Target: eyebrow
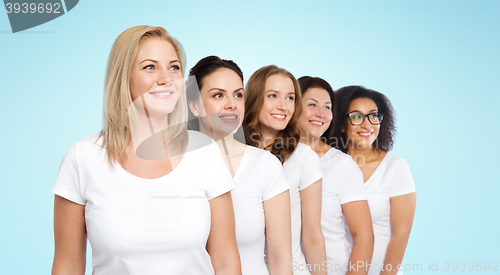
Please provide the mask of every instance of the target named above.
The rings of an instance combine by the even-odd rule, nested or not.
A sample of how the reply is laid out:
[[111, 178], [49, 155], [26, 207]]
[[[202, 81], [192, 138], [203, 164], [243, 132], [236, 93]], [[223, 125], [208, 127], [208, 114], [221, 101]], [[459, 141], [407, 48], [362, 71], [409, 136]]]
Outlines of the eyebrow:
[[[146, 59], [142, 61], [138, 64], [140, 64], [144, 62], [149, 61], [154, 63], [158, 63], [158, 61], [156, 60], [150, 59]], [[172, 63], [179, 62], [179, 60], [173, 60], [169, 62], [169, 64]]]
[[[319, 103], [319, 101], [313, 98], [309, 98], [306, 100], [312, 100], [318, 103]], [[332, 104], [332, 103], [328, 101], [323, 104]]]
[[[215, 87], [215, 88], [210, 89], [206, 92], [209, 92], [213, 90], [217, 90], [223, 92], [227, 92], [227, 90], [220, 88]], [[240, 88], [233, 91], [234, 92], [238, 92], [236, 91], [244, 90], [243, 88]]]
[[[378, 110], [374, 110], [376, 109], [369, 111], [369, 113], [378, 112]], [[358, 110], [354, 110], [349, 113], [356, 112], [362, 113], [362, 112]]]

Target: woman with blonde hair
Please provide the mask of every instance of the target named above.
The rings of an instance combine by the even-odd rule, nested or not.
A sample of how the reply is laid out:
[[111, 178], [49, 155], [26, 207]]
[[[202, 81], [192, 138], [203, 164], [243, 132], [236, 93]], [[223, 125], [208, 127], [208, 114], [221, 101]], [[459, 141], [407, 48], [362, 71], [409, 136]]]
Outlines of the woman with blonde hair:
[[54, 214], [55, 253], [52, 274], [85, 274], [86, 243], [87, 237], [93, 249], [92, 266], [95, 274], [241, 274], [240, 266], [234, 231], [234, 217], [230, 192], [235, 186], [224, 163], [220, 150], [215, 143], [197, 147], [200, 137], [186, 130], [187, 110], [183, 76], [185, 61], [182, 46], [161, 27], [137, 26], [125, 30], [114, 42], [109, 59], [105, 82], [104, 105], [104, 125], [100, 134], [93, 135], [73, 144], [63, 158], [56, 180], [51, 190], [55, 195]]
[[268, 150], [280, 159], [283, 165], [287, 179], [290, 184], [291, 221], [292, 231], [292, 250], [293, 260], [290, 266], [295, 275], [300, 274], [327, 274], [322, 265], [326, 260], [325, 243], [321, 228], [321, 182], [322, 176], [320, 160], [316, 153], [308, 146], [300, 142], [300, 137], [297, 122], [300, 116], [302, 107], [300, 87], [294, 76], [286, 70], [273, 65], [258, 69], [250, 78], [245, 89], [245, 101], [246, 111], [243, 125], [247, 144]]

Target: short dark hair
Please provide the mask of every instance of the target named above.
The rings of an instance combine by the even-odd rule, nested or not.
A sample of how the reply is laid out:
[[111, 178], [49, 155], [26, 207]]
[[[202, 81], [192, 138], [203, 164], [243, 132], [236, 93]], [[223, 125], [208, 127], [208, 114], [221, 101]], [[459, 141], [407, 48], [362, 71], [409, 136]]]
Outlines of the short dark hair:
[[359, 98], [367, 98], [373, 100], [377, 107], [379, 113], [383, 115], [383, 119], [380, 126], [379, 134], [373, 145], [376, 148], [387, 152], [392, 150], [396, 132], [394, 110], [392, 104], [386, 96], [379, 92], [360, 86], [347, 86], [339, 89], [335, 92], [336, 100], [334, 119], [332, 123], [334, 129], [332, 136], [328, 138], [329, 145], [342, 151], [348, 154], [348, 147], [346, 135], [342, 132], [342, 128], [346, 126], [349, 107], [352, 101]]
[[[327, 91], [330, 97], [332, 104], [332, 115], [334, 111], [333, 105], [335, 107], [335, 95], [333, 90], [330, 84], [322, 78], [316, 77], [306, 76], [302, 76], [298, 80], [301, 90], [302, 97], [306, 93], [307, 93], [309, 89], [314, 88], [318, 88], [323, 89]], [[333, 127], [333, 121], [321, 137], [322, 141], [328, 142], [329, 137], [332, 135]]]
[[[195, 66], [191, 68], [189, 72], [189, 76], [194, 76], [197, 83], [196, 87], [190, 86], [194, 84], [192, 83], [187, 85], [187, 103], [192, 102], [198, 100], [203, 83], [204, 78], [213, 73], [219, 69], [226, 68], [231, 70], [235, 72], [240, 78], [243, 83], [243, 74], [241, 70], [236, 63], [231, 60], [226, 60], [222, 59], [217, 56], [208, 56], [198, 61]], [[197, 117], [193, 115], [188, 107], [189, 120], [188, 125], [188, 129], [195, 130], [199, 130], [199, 122]]]

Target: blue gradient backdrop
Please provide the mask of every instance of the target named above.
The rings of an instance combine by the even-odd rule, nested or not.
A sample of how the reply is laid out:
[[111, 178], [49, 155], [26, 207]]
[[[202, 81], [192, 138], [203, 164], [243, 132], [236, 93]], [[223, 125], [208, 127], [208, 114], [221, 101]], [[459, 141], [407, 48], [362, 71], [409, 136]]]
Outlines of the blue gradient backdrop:
[[[0, 111], [2, 123], [0, 138], [0, 167], [2, 177], [0, 187], [0, 274], [50, 274], [53, 255], [53, 195], [49, 192], [63, 155], [72, 143], [100, 130], [102, 123], [102, 96], [106, 62], [113, 40], [126, 28], [141, 24], [163, 26], [185, 46], [189, 69], [202, 57], [214, 54], [226, 59], [232, 59], [241, 66], [246, 80], [257, 68], [273, 63], [289, 70], [297, 77], [305, 75], [318, 76], [328, 80], [335, 89], [346, 85], [359, 84], [386, 93], [396, 109], [398, 132], [394, 153], [405, 158], [411, 167], [418, 194], [417, 212], [404, 263], [422, 265], [422, 271], [406, 274], [429, 273], [429, 263], [439, 263], [437, 274], [444, 273], [444, 261], [500, 261], [499, 180], [494, 176], [499, 166], [498, 156], [500, 80], [500, 1], [423, 0], [399, 1], [341, 1], [321, 2], [293, 1], [279, 2], [255, 1], [249, 2], [223, 1], [82, 1], [64, 16], [29, 30], [12, 35], [6, 11], [0, 11]], [[91, 273], [89, 247], [87, 275]]]

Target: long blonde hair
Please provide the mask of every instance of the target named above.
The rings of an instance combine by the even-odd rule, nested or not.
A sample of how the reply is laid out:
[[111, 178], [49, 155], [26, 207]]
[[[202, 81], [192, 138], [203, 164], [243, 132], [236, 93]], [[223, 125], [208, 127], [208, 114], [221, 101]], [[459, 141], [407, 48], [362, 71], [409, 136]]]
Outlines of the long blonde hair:
[[268, 150], [276, 156], [283, 164], [287, 159], [292, 154], [300, 140], [300, 133], [297, 127], [297, 123], [302, 111], [302, 100], [300, 87], [295, 77], [288, 71], [274, 65], [270, 65], [261, 68], [255, 72], [249, 79], [245, 88], [245, 106], [246, 110], [243, 125], [245, 135], [246, 143], [251, 146], [260, 147], [262, 135], [260, 131], [260, 126], [259, 115], [263, 106], [265, 97], [265, 85], [267, 80], [270, 76], [279, 74], [291, 79], [293, 83], [295, 94], [294, 112], [286, 128], [280, 131], [274, 142], [269, 145], [264, 149]]
[[[119, 35], [113, 44], [108, 61], [105, 81], [103, 115], [103, 128], [98, 138], [102, 138], [101, 146], [106, 149], [109, 161], [112, 163], [117, 157], [122, 160], [125, 149], [129, 143], [131, 137], [128, 113], [128, 109], [132, 102], [130, 87], [130, 80], [131, 70], [139, 49], [141, 43], [147, 39], [156, 38], [160, 38], [170, 43], [174, 49], [180, 61], [182, 74], [184, 75], [186, 61], [186, 57], [181, 44], [175, 39], [162, 27], [153, 27], [145, 25], [131, 27]], [[187, 104], [186, 95], [184, 91], [181, 95], [172, 113], [168, 114], [168, 121], [171, 126], [168, 130], [168, 137], [178, 143], [177, 145], [184, 149], [187, 142], [187, 133], [186, 129], [187, 115]]]

